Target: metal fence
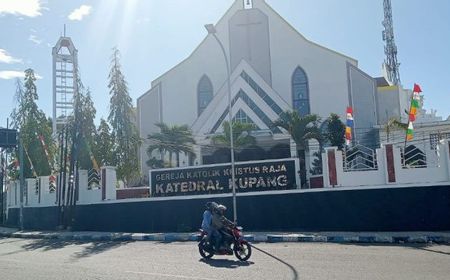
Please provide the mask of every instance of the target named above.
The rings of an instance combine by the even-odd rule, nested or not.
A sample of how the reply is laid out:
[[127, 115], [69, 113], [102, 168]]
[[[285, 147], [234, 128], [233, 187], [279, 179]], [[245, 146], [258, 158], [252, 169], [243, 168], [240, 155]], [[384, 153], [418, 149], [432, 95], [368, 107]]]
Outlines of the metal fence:
[[344, 149], [343, 154], [343, 166], [344, 172], [361, 171], [378, 170], [378, 165], [377, 160], [376, 151], [372, 149], [359, 144], [354, 146], [350, 147]]

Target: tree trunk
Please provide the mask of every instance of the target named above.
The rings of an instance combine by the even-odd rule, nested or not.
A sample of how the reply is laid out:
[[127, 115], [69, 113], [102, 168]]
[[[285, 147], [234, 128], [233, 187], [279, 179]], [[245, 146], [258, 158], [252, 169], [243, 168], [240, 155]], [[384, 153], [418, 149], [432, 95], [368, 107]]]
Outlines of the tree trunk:
[[299, 174], [300, 178], [301, 188], [306, 188], [307, 184], [307, 177], [306, 162], [305, 149], [300, 149], [302, 150], [297, 150], [297, 154], [299, 159], [299, 169], [300, 167]]

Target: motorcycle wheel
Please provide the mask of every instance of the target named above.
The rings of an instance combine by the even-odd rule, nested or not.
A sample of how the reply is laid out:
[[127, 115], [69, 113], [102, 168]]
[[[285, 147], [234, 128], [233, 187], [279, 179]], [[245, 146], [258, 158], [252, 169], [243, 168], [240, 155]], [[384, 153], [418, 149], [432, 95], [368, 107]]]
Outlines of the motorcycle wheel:
[[246, 261], [250, 258], [252, 251], [251, 246], [248, 242], [244, 242], [242, 243], [234, 246], [233, 249], [235, 256], [241, 261]]
[[208, 241], [204, 239], [202, 240], [201, 240], [198, 246], [199, 248], [199, 252], [201, 256], [205, 259], [209, 259], [213, 257], [214, 255], [214, 253], [213, 252], [209, 252], [206, 250], [204, 249], [207, 247], [211, 247], [210, 243]]

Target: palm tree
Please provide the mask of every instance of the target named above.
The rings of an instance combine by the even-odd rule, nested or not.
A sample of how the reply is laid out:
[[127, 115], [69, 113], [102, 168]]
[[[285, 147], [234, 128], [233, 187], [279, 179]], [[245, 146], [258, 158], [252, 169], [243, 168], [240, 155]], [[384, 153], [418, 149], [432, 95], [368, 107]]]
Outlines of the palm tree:
[[283, 129], [287, 131], [291, 136], [297, 146], [297, 152], [307, 149], [307, 140], [314, 139], [321, 143], [323, 139], [319, 126], [320, 119], [317, 115], [313, 114], [302, 116], [299, 115], [297, 111], [287, 111], [282, 113], [281, 113], [280, 117], [272, 124], [275, 126]]
[[172, 162], [173, 154], [177, 155], [176, 156], [177, 167], [181, 166], [180, 165], [180, 153], [184, 153], [188, 156], [194, 155], [192, 145], [196, 144], [191, 131], [187, 125], [177, 125], [169, 126], [164, 123], [157, 123], [156, 126], [161, 130], [148, 136], [148, 138], [152, 143], [147, 150], [147, 154], [151, 157], [152, 153], [156, 150], [161, 153], [161, 159], [167, 152], [169, 155], [169, 167], [172, 167]]
[[391, 141], [390, 140], [390, 134], [391, 130], [401, 129], [402, 130], [406, 131], [408, 127], [408, 124], [403, 123], [396, 118], [397, 117], [393, 117], [388, 120], [389, 121], [385, 124], [384, 128], [386, 132], [387, 138], [387, 142]]
[[[256, 144], [256, 140], [254, 136], [250, 135], [250, 131], [255, 130], [255, 125], [253, 124], [239, 122], [233, 121], [232, 124], [234, 148], [237, 150], [254, 145]], [[212, 136], [211, 139], [213, 144], [219, 146], [229, 149], [231, 145], [230, 138], [230, 126], [228, 121], [223, 122], [223, 132], [224, 133]]]
[[314, 139], [318, 141], [320, 146], [323, 141], [323, 137], [320, 130], [319, 125], [320, 118], [317, 115], [313, 114], [302, 116], [299, 115], [297, 111], [286, 111], [281, 113], [279, 118], [272, 124], [276, 127], [286, 130], [297, 145], [297, 156], [300, 160], [300, 176], [302, 182], [306, 182], [306, 172], [305, 155], [305, 151], [308, 147], [308, 140]]

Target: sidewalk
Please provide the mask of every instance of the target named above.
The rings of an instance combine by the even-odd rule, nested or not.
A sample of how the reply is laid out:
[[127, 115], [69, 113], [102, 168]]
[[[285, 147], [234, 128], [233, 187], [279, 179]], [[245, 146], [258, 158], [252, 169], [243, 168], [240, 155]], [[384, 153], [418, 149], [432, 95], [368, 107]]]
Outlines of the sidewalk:
[[[429, 243], [450, 244], [450, 232], [326, 232], [310, 233], [312, 232], [298, 233], [262, 232], [256, 232], [252, 233], [246, 233], [245, 238], [251, 242], [266, 242], [270, 243], [283, 242], [320, 242], [343, 243], [394, 243], [398, 244], [411, 243]], [[26, 238], [33, 239], [81, 240], [84, 241], [150, 241], [175, 242], [198, 241], [199, 233], [129, 233], [107, 232], [80, 232], [58, 231], [23, 231], [13, 228], [0, 227], [0, 237]]]

